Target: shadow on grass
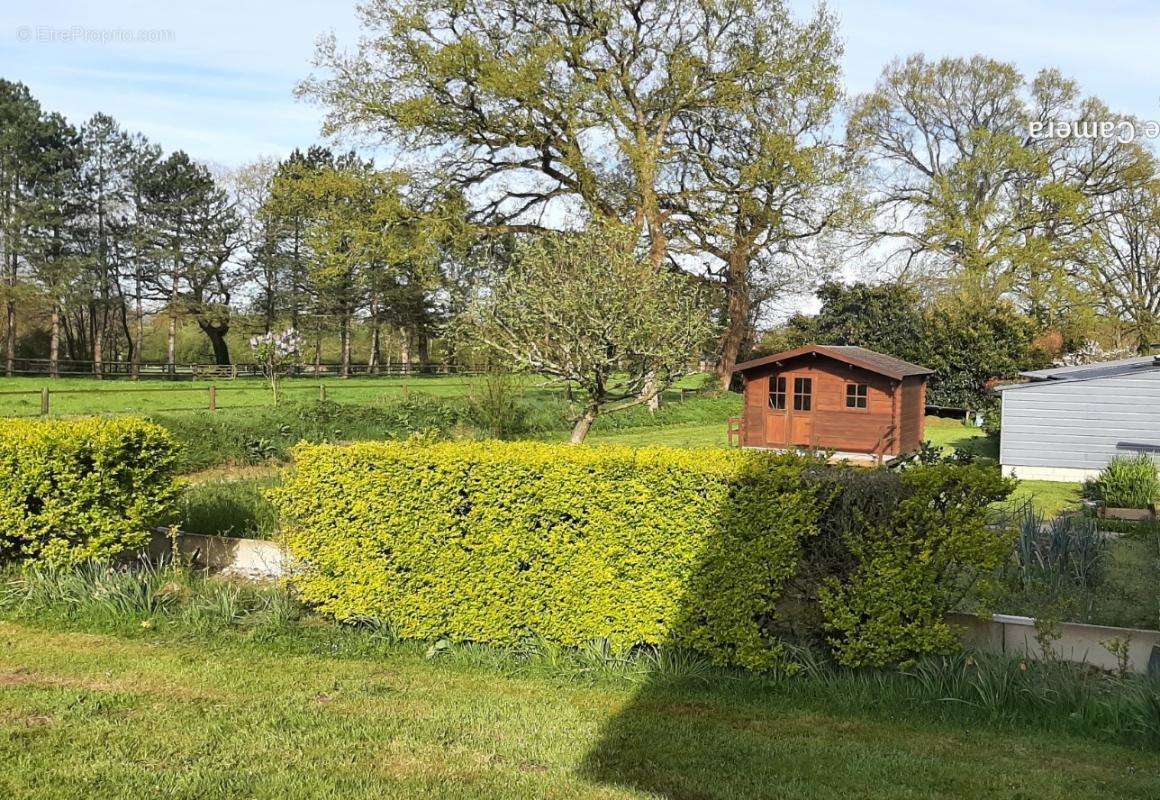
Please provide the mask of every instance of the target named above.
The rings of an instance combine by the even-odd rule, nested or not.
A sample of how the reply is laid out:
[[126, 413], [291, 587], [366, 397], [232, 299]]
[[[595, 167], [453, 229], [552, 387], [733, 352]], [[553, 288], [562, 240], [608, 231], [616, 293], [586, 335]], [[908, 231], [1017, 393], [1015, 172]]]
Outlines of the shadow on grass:
[[[594, 746], [585, 754], [580, 773], [586, 780], [672, 800], [784, 797], [788, 787], [792, 796], [813, 796], [813, 788], [826, 785], [827, 774], [844, 768], [851, 745], [819, 740], [818, 726], [832, 726], [837, 722], [782, 693], [779, 682], [761, 681], [740, 671], [710, 668], [697, 658], [682, 658], [692, 648], [713, 651], [731, 661], [761, 660], [760, 650], [771, 648], [775, 637], [793, 634], [774, 612], [787, 592], [791, 573], [782, 567], [799, 564], [801, 543], [809, 537], [820, 496], [768, 477], [756, 470], [732, 489], [728, 502], [718, 509], [712, 533], [702, 544], [666, 627], [672, 632], [658, 657], [657, 669], [624, 707], [604, 724]], [[767, 503], [754, 502], [764, 492]]]

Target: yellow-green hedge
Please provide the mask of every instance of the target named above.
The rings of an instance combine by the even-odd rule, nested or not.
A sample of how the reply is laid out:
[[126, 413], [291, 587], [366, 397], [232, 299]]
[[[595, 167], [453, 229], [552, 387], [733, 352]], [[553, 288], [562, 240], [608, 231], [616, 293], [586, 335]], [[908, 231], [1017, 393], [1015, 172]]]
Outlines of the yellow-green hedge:
[[299, 446], [283, 487], [270, 493], [282, 513], [287, 546], [303, 568], [298, 580], [304, 599], [340, 619], [372, 618], [390, 623], [403, 637], [483, 641], [510, 645], [531, 635], [569, 646], [603, 639], [619, 652], [641, 644], [687, 646], [708, 654], [719, 662], [763, 669], [782, 655], [769, 630], [773, 608], [796, 565], [803, 542], [815, 532], [820, 505], [817, 492], [803, 477], [811, 462], [794, 457], [747, 452], [575, 447], [537, 443], [485, 443], [418, 445], [405, 443]]
[[4, 420], [0, 428], [0, 560], [39, 560], [60, 565], [92, 559], [112, 557], [146, 544], [151, 527], [161, 522], [170, 511], [177, 492], [174, 481], [175, 444], [162, 427], [134, 418], [106, 419], [88, 418], [59, 421]]

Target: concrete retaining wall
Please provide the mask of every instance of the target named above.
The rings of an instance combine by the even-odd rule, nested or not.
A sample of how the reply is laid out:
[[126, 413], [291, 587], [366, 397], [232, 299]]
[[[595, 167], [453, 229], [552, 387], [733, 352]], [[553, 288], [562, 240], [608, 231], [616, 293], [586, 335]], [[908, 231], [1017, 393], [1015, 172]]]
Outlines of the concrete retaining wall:
[[176, 555], [179, 559], [196, 567], [227, 575], [257, 579], [271, 579], [281, 577], [288, 573], [288, 558], [281, 545], [273, 541], [193, 534], [179, 531], [172, 535], [169, 529], [156, 529], [147, 550], [148, 556], [153, 560], [165, 560]]
[[[1061, 637], [1050, 643], [1055, 657], [1070, 661], [1089, 664], [1106, 670], [1116, 670], [1119, 666], [1118, 660], [1103, 643], [1116, 639], [1129, 642], [1128, 669], [1134, 672], [1160, 674], [1160, 631], [1071, 623], [1062, 623], [1056, 627]], [[1035, 619], [1027, 617], [997, 614], [988, 619], [964, 614], [952, 614], [949, 620], [964, 629], [962, 640], [965, 645], [982, 651], [1040, 660], [1044, 659], [1042, 649], [1036, 639]]]

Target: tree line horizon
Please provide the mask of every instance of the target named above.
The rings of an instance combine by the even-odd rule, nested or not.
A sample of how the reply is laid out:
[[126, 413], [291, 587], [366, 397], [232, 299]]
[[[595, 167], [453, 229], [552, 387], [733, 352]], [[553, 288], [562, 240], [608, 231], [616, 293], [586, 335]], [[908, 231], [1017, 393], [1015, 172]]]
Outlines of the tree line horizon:
[[[871, 300], [902, 296], [934, 318], [964, 320], [963, 308], [1018, 318], [1016, 329], [1050, 356], [1081, 350], [1090, 339], [1146, 354], [1160, 341], [1160, 165], [1148, 143], [1113, 137], [1037, 136], [1032, 132], [1131, 122], [1052, 68], [1031, 76], [988, 57], [928, 59], [918, 54], [886, 64], [872, 91], [849, 97], [842, 86], [840, 26], [824, 7], [799, 19], [779, 0], [544, 2], [531, 8], [514, 0], [413, 0], [363, 4], [363, 39], [350, 51], [324, 36], [298, 95], [325, 109], [324, 137], [339, 135], [398, 154], [392, 167], [320, 144], [224, 171], [163, 148], [101, 113], [78, 125], [42, 107], [23, 83], [0, 79], [0, 245], [5, 373], [22, 357], [45, 358], [57, 375], [61, 360], [138, 365], [149, 346], [174, 365], [184, 324], [195, 325], [216, 364], [235, 363], [238, 331], [297, 330], [316, 361], [332, 346], [342, 374], [350, 374], [356, 341], [366, 364], [428, 362], [436, 340], [444, 361], [478, 357], [481, 349], [524, 369], [543, 356], [500, 340], [514, 329], [529, 342], [537, 329], [511, 304], [497, 324], [495, 291], [543, 304], [569, 292], [550, 275], [553, 263], [584, 273], [576, 257], [535, 241], [593, 228], [610, 230], [634, 255], [585, 278], [615, 283], [630, 274], [644, 293], [670, 293], [635, 306], [605, 294], [621, 315], [674, 313], [683, 323], [620, 331], [644, 350], [710, 361], [723, 388], [738, 360], [810, 328], [799, 319], [769, 332], [769, 310], [786, 297], [812, 293], [855, 269], [870, 282], [906, 288]], [[827, 338], [872, 346], [873, 331], [826, 327]], [[514, 276], [534, 275], [556, 294], [528, 291]], [[581, 238], [579, 251], [608, 254], [606, 246]], [[998, 358], [1009, 372], [1031, 355]], [[642, 265], [680, 280], [650, 281]], [[577, 293], [567, 308], [578, 320], [583, 299]], [[702, 303], [707, 325], [688, 316]]]

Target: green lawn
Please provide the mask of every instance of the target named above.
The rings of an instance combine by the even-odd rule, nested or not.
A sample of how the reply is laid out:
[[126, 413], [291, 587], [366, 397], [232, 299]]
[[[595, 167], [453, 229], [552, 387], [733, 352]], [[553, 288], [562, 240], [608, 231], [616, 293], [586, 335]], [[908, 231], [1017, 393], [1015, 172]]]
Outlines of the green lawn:
[[998, 440], [987, 437], [983, 430], [977, 427], [969, 426], [958, 420], [928, 416], [925, 420], [925, 438], [933, 445], [947, 450], [951, 449], [973, 453], [977, 458], [986, 461], [998, 462]]
[[[210, 385], [217, 387], [217, 409], [264, 407], [271, 404], [271, 391], [264, 381], [252, 378], [216, 381], [132, 381], [71, 378], [52, 381], [41, 378], [0, 378], [0, 416], [22, 416], [39, 415], [41, 407], [41, 389], [50, 389], [51, 412], [55, 415], [122, 413], [152, 413], [177, 410], [208, 410]], [[298, 378], [284, 380], [280, 389], [287, 400], [311, 400], [320, 397], [319, 385], [325, 385], [328, 399], [345, 403], [363, 403], [402, 396], [404, 392], [419, 392], [441, 397], [461, 397], [469, 394], [480, 379], [473, 377], [451, 376], [372, 377], [343, 380], [331, 376], [322, 379]], [[541, 394], [536, 381], [525, 379], [530, 393]]]
[[1037, 729], [936, 721], [937, 714], [845, 710], [840, 698], [827, 701], [745, 682], [617, 680], [426, 660], [413, 648], [384, 649], [372, 656], [344, 653], [346, 639], [318, 640], [314, 649], [283, 649], [272, 642], [222, 637], [206, 640], [69, 632], [0, 621], [0, 797], [59, 800], [90, 798], [400, 798], [520, 800], [527, 798], [868, 798], [1025, 798], [1067, 800], [1083, 797], [1148, 798], [1160, 797], [1160, 754]]
[[725, 419], [719, 423], [676, 425], [634, 429], [607, 431], [595, 431], [587, 441], [591, 444], [612, 444], [633, 447], [643, 447], [660, 445], [685, 448], [706, 447], [727, 447]]
[[1078, 509], [1081, 505], [1080, 484], [1076, 483], [1035, 480], [1020, 480], [1017, 488], [1012, 496], [1012, 501], [1020, 503], [1030, 499], [1039, 511], [1046, 516], [1056, 516], [1065, 511]]
[[[41, 391], [47, 387], [50, 392], [50, 410], [53, 415], [112, 414], [128, 413], [145, 414], [177, 410], [208, 410], [211, 385], [217, 388], [217, 409], [257, 408], [271, 405], [270, 387], [262, 380], [255, 378], [210, 381], [102, 380], [87, 378], [65, 378], [55, 379], [23, 378], [0, 378], [0, 416], [38, 416], [41, 410]], [[401, 397], [406, 391], [447, 398], [469, 396], [484, 378], [476, 376], [448, 375], [417, 375], [408, 377], [360, 377], [344, 380], [331, 376], [320, 378], [303, 377], [283, 380], [280, 390], [287, 400], [313, 400], [320, 396], [320, 385], [325, 385], [327, 399], [343, 403], [365, 403]], [[561, 396], [563, 389], [557, 385], [547, 386], [544, 379], [534, 376], [519, 376], [514, 379], [524, 386], [526, 397], [532, 401]], [[665, 394], [669, 400], [679, 399], [681, 390], [698, 386], [704, 381], [703, 375], [691, 375], [679, 382]]]
[[[998, 440], [988, 436], [979, 428], [965, 425], [957, 420], [932, 417], [927, 417], [925, 429], [927, 439], [933, 444], [947, 450], [958, 450], [972, 453], [981, 461], [993, 463], [998, 462]], [[1019, 485], [1012, 497], [1013, 502], [1021, 503], [1030, 500], [1040, 512], [1048, 516], [1054, 516], [1064, 511], [1078, 508], [1080, 504], [1080, 484], [1076, 483], [1035, 480], [1020, 480]]]

